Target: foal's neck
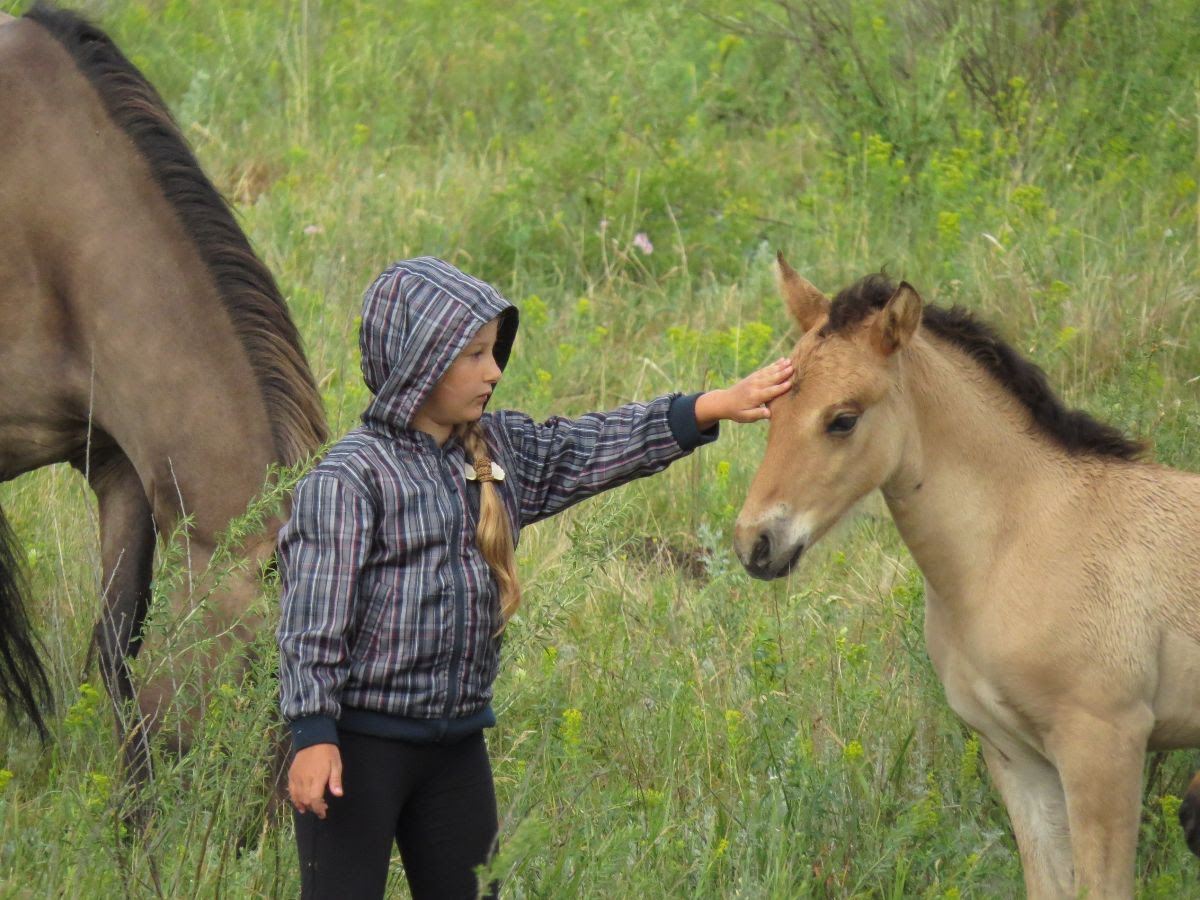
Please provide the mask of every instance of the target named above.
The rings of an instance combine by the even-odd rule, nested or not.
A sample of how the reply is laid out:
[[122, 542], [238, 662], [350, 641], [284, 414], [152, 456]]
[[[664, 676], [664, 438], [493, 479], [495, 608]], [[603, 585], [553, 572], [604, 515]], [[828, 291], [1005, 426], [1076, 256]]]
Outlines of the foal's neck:
[[986, 578], [994, 560], [1032, 510], [1042, 509], [1069, 490], [1078, 470], [1072, 460], [1036, 431], [1023, 404], [963, 352], [945, 342], [918, 334], [902, 359], [904, 383], [913, 421], [912, 437], [898, 472], [882, 487], [900, 533], [936, 594], [949, 600], [967, 595], [981, 578]]

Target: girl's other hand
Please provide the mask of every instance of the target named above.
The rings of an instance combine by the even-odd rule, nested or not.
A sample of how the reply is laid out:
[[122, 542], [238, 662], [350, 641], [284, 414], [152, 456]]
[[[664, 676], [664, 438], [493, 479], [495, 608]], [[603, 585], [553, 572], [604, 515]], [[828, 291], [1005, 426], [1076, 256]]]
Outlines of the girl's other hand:
[[729, 420], [745, 423], [769, 418], [770, 414], [767, 404], [791, 388], [794, 367], [790, 359], [782, 358], [752, 373], [729, 388], [707, 392], [697, 399], [696, 406], [697, 425], [702, 432], [720, 420]]
[[297, 752], [289, 769], [288, 787], [290, 799], [298, 812], [303, 813], [312, 811], [321, 819], [325, 818], [327, 810], [325, 795], [327, 786], [330, 794], [339, 797], [343, 796], [342, 777], [342, 766], [339, 749], [336, 744], [324, 743], [309, 746]]

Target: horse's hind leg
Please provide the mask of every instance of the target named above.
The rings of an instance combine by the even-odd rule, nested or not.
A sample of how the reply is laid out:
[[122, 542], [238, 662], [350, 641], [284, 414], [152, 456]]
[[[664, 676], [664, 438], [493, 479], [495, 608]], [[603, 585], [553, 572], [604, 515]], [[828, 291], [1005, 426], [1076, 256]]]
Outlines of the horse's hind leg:
[[148, 743], [137, 708], [127, 658], [136, 653], [149, 604], [155, 539], [155, 533], [151, 510], [138, 475], [125, 455], [115, 450], [87, 474], [98, 497], [101, 551], [104, 585], [101, 619], [95, 627], [94, 634], [103, 679], [114, 704], [118, 739], [123, 743], [128, 777], [135, 783], [141, 783], [150, 777], [150, 759]]
[[1027, 895], [1032, 900], [1047, 898], [1064, 898], [1073, 896], [1073, 878], [1071, 848], [1065, 795], [1057, 773], [1052, 765], [1025, 746], [1006, 741], [1002, 749], [981, 734], [981, 744], [989, 774], [1003, 799], [1012, 824], [1019, 850]]

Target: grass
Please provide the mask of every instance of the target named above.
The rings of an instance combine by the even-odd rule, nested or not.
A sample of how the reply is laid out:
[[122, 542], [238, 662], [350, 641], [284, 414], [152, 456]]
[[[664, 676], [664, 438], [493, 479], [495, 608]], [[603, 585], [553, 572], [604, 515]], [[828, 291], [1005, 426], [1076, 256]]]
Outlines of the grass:
[[[971, 306], [1041, 364], [1068, 400], [1153, 441], [1158, 460], [1200, 470], [1199, 343], [1194, 315], [1200, 272], [1200, 23], [1185, 0], [1164, 0], [1138, 13], [1115, 0], [1096, 0], [1049, 30], [1045, 18], [1062, 4], [965, 2], [808, 4], [813, 14], [782, 26], [778, 4], [647, 2], [210, 2], [97, 0], [83, 4], [156, 84], [290, 300], [336, 434], [351, 428], [368, 398], [358, 373], [356, 324], [362, 288], [389, 260], [438, 253], [494, 283], [523, 308], [522, 334], [498, 399], [534, 414], [577, 413], [667, 391], [723, 384], [789, 347], [788, 325], [770, 282], [775, 249], [829, 293], [882, 264], [936, 302]], [[500, 724], [489, 736], [502, 814], [500, 873], [508, 896], [991, 897], [1020, 894], [1020, 869], [1005, 813], [980, 764], [978, 742], [951, 714], [923, 649], [921, 580], [880, 504], [871, 501], [784, 583], [752, 583], [730, 554], [730, 527], [762, 449], [764, 430], [742, 427], [656, 478], [599, 498], [521, 536], [526, 606], [511, 627], [496, 693]], [[0, 896], [292, 896], [298, 890], [289, 822], [266, 819], [264, 782], [274, 699], [268, 633], [258, 679], [237, 687], [216, 677], [195, 748], [183, 761], [163, 756], [152, 794], [159, 812], [143, 844], [121, 837], [120, 767], [106, 700], [85, 655], [100, 587], [94, 501], [79, 476], [59, 466], [0, 485], [0, 501], [27, 548], [39, 628], [62, 707], [52, 744], [40, 748], [20, 726], [0, 730]], [[1195, 758], [1180, 752], [1149, 763], [1137, 876], [1142, 897], [1179, 897], [1200, 889], [1172, 812]], [[163, 585], [179, 572], [169, 552], [159, 568]]]

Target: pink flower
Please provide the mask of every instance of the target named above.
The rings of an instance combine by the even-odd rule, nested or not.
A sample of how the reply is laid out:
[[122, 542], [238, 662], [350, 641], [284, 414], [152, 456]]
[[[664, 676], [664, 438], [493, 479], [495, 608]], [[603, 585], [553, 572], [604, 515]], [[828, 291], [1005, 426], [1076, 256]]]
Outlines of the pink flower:
[[306, 235], [312, 236], [314, 235], [321, 234], [325, 231], [322, 226], [317, 224], [311, 224], [304, 227], [303, 232]]
[[653, 253], [654, 249], [653, 245], [645, 232], [638, 232], [633, 239], [633, 245], [644, 254], [649, 255]]

